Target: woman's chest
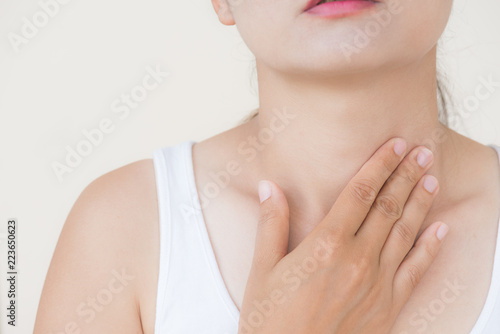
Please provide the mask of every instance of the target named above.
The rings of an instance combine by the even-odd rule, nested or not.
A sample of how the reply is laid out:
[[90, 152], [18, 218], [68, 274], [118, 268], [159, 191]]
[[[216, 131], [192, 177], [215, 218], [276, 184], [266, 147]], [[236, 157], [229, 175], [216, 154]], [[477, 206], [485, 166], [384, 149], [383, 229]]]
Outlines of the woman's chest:
[[430, 217], [433, 221], [440, 220], [446, 222], [451, 226], [450, 231], [437, 257], [401, 312], [390, 334], [439, 333], [469, 334], [477, 321], [483, 310], [490, 288], [497, 241], [498, 221], [497, 207], [470, 207], [465, 204], [460, 207], [445, 213], [439, 213]]
[[[489, 291], [497, 238], [498, 220], [497, 206], [484, 201], [472, 201], [447, 210], [430, 214], [425, 224], [440, 220], [447, 223], [451, 229], [439, 254], [399, 315], [391, 334], [440, 333], [469, 334], [480, 315], [483, 308]], [[227, 289], [237, 308], [241, 307], [245, 288], [252, 261], [255, 236], [255, 228], [259, 213], [255, 209], [236, 204], [224, 209], [213, 204], [204, 214], [211, 241], [220, 271]]]

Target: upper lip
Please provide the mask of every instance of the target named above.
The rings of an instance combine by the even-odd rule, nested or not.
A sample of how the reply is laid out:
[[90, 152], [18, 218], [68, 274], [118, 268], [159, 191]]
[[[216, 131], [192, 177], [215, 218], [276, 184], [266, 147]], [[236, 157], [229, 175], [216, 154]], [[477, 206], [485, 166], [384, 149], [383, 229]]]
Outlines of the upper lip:
[[[304, 10], [305, 11], [306, 11], [314, 7], [319, 4], [322, 0], [309, 0]], [[378, 2], [381, 0], [363, 0], [366, 1]]]
[[309, 10], [310, 9], [318, 4], [323, 0], [309, 0], [304, 10], [305, 11]]

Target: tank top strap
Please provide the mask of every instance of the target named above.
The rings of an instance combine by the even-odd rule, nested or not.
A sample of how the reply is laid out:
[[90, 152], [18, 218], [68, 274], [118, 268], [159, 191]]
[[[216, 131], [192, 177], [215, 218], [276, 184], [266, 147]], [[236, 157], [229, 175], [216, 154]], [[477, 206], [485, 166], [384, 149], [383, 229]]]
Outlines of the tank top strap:
[[155, 334], [166, 333], [183, 333], [187, 334], [202, 333], [224, 334], [237, 333], [238, 313], [228, 307], [228, 301], [221, 284], [222, 280], [220, 276], [201, 211], [200, 204], [195, 185], [192, 156], [193, 141], [185, 141], [178, 144], [157, 149], [153, 153], [158, 203], [160, 248], [155, 327]]

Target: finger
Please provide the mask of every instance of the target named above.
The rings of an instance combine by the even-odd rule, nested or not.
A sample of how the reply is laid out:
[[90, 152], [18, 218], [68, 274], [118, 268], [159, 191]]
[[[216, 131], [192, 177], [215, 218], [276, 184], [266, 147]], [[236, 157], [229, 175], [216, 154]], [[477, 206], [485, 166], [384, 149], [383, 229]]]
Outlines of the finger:
[[393, 272], [397, 269], [415, 243], [415, 239], [421, 227], [424, 220], [428, 213], [439, 190], [439, 185], [437, 179], [431, 175], [425, 175], [419, 182], [410, 196], [401, 218], [394, 224], [384, 245], [380, 254], [380, 264]]
[[393, 172], [401, 161], [404, 155], [406, 148], [406, 144], [404, 140], [400, 138], [393, 138], [380, 147], [364, 165], [360, 169], [343, 190], [323, 221], [317, 226], [330, 228], [338, 232], [351, 234], [354, 235], [365, 218], [378, 193], [387, 179]]
[[254, 254], [253, 265], [256, 271], [262, 271], [269, 272], [287, 253], [288, 249], [289, 227], [289, 207], [285, 196], [279, 187], [272, 181], [263, 180], [259, 182], [259, 197], [261, 202]]
[[[401, 218], [406, 204], [410, 195], [419, 181], [432, 164], [433, 156], [432, 152], [426, 147], [417, 147], [408, 154], [389, 178], [378, 195], [363, 224], [358, 231], [357, 235], [360, 239], [361, 244], [373, 247], [379, 254], [388, 236], [396, 221]], [[422, 199], [422, 194], [421, 196], [416, 199]]]
[[408, 255], [396, 272], [393, 283], [393, 289], [394, 303], [397, 307], [402, 308], [409, 298], [411, 294], [422, 278], [436, 257], [442, 244], [443, 239], [448, 231], [448, 226], [441, 222], [436, 222], [427, 228], [419, 238], [415, 246]]

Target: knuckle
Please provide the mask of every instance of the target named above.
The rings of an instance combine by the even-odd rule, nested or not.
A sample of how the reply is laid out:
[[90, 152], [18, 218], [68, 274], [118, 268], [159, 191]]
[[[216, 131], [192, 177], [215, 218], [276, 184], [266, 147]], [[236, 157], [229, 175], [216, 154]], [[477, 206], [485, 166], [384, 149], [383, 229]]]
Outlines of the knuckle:
[[422, 272], [419, 267], [418, 267], [415, 265], [410, 265], [407, 270], [408, 280], [409, 283], [412, 289], [416, 288], [420, 281], [422, 276]]
[[399, 202], [393, 195], [389, 194], [378, 196], [373, 206], [385, 216], [389, 218], [395, 219], [399, 219], [402, 215], [403, 209]]
[[346, 284], [345, 289], [346, 293], [348, 291], [360, 291], [360, 288], [364, 286], [364, 275], [362, 275], [362, 272], [356, 269], [351, 269], [349, 279]]
[[350, 193], [356, 201], [362, 203], [363, 205], [370, 206], [376, 198], [378, 192], [377, 191], [373, 181], [367, 180], [361, 181], [353, 181], [349, 187]]
[[356, 262], [355, 263], [354, 270], [355, 274], [362, 276], [368, 273], [370, 268], [370, 262], [371, 262], [367, 256], [360, 256]]
[[273, 222], [274, 219], [278, 217], [278, 213], [276, 209], [272, 208], [268, 208], [262, 211], [259, 217], [259, 224], [263, 225], [267, 225]]
[[361, 255], [353, 262], [351, 267], [350, 274], [351, 284], [355, 287], [362, 287], [366, 289], [370, 289], [375, 283], [375, 273], [373, 269], [373, 263], [370, 257], [366, 255]]
[[422, 247], [424, 247], [424, 251], [427, 258], [427, 259], [432, 260], [437, 254], [437, 247], [435, 247], [435, 245], [427, 243]]
[[367, 301], [372, 305], [376, 306], [380, 306], [382, 304], [386, 304], [382, 301], [384, 301], [386, 297], [381, 285], [379, 284], [373, 284], [370, 289], [369, 293], [367, 297]]
[[393, 170], [394, 172], [395, 167], [392, 160], [387, 158], [385, 159], [381, 159], [380, 162], [381, 167], [387, 172], [388, 172], [392, 174]]
[[429, 194], [429, 196], [424, 195], [426, 194], [421, 194], [425, 192], [424, 191], [420, 191], [414, 199], [412, 200], [416, 207], [418, 211], [423, 212], [425, 212], [429, 210], [432, 202], [434, 198]]
[[409, 184], [413, 185], [417, 183], [419, 179], [419, 177], [418, 173], [413, 167], [413, 166], [407, 164], [403, 164], [401, 167], [402, 171], [399, 175]]
[[397, 236], [403, 241], [406, 246], [411, 247], [414, 243], [414, 238], [413, 236], [414, 234], [411, 227], [405, 222], [400, 220], [394, 225], [393, 229]]
[[331, 233], [327, 231], [315, 238], [312, 247], [312, 251], [315, 257], [319, 260], [325, 260], [319, 262], [326, 262], [325, 266], [329, 266], [333, 262], [337, 262], [339, 252], [342, 252], [341, 247], [346, 243], [338, 233]]

